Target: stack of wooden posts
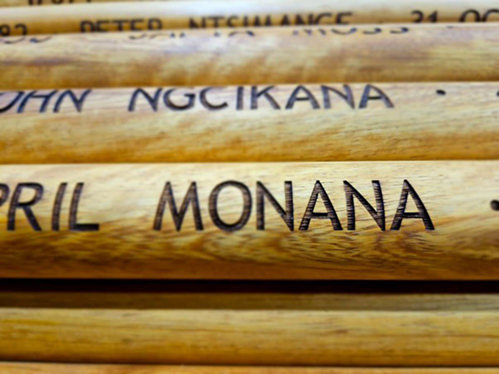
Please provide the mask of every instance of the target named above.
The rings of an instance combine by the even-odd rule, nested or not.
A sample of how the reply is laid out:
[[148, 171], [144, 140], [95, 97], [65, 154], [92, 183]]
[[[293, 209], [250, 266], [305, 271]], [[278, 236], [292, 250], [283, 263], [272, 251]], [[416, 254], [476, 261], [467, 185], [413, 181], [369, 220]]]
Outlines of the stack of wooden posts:
[[0, 0], [0, 278], [0, 373], [137, 373], [402, 374], [499, 373], [499, 22], [499, 9], [493, 1], [363, 0], [352, 1], [216, 0], [148, 1]]

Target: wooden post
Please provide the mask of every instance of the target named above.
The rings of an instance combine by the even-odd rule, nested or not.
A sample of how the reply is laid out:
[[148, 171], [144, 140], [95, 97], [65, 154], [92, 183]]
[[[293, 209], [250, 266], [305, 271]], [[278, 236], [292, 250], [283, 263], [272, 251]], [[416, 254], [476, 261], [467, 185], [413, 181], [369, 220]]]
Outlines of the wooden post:
[[122, 373], [131, 374], [225, 374], [258, 374], [262, 373], [269, 374], [455, 374], [496, 374], [498, 369], [490, 368], [378, 368], [351, 368], [329, 367], [265, 367], [257, 366], [253, 367], [243, 366], [194, 366], [138, 365], [100, 364], [70, 364], [5, 362], [0, 364], [0, 370], [9, 374], [23, 374], [33, 372], [41, 374], [65, 374], [69, 372], [75, 374], [118, 374]]
[[496, 255], [499, 238], [499, 172], [499, 161], [467, 161], [433, 162], [376, 162], [193, 164], [12, 165], [0, 167], [1, 215], [4, 225], [0, 232], [0, 277], [141, 278], [312, 279], [498, 279], [499, 259]]
[[0, 93], [0, 115], [3, 135], [0, 139], [0, 159], [4, 163], [132, 162], [276, 161], [387, 160], [490, 159], [499, 158], [499, 133], [497, 126], [498, 87], [495, 83], [330, 84], [317, 85], [279, 85], [204, 87], [184, 88], [180, 87], [65, 90], [9, 91]]
[[[428, 0], [422, 1], [398, 0], [394, 2], [383, 0], [374, 2], [367, 0], [356, 1], [348, 4], [339, 0], [313, 0], [305, 2], [279, 0], [213, 1], [200, 0], [184, 1], [147, 1], [129, 2], [125, 4], [105, 3], [89, 4], [81, 0], [77, 0], [78, 4], [74, 4], [70, 7], [49, 7], [29, 6], [3, 9], [0, 15], [1, 35], [15, 35], [81, 32], [103, 32], [183, 29], [191, 28], [249, 27], [288, 26], [294, 25], [307, 26], [320, 25], [326, 27], [331, 25], [395, 23], [472, 22], [499, 22], [499, 10], [496, 3], [490, 0], [477, 0], [471, 4], [464, 0], [455, 0], [439, 4]], [[38, 5], [58, 3], [70, 3], [75, 0], [14, 0], [20, 5]]]
[[25, 360], [78, 362], [190, 364], [279, 365], [405, 366], [499, 366], [499, 316], [497, 311], [441, 312], [331, 311], [298, 311], [170, 310], [70, 309], [33, 309], [1, 308], [0, 313], [0, 358], [4, 360]]
[[168, 32], [120, 33], [98, 33], [9, 37], [0, 39], [0, 89], [33, 89], [132, 86], [259, 84], [346, 82], [485, 81], [499, 81], [498, 57], [499, 53], [499, 25], [488, 24], [433, 25], [333, 26], [237, 29], [199, 30], [176, 30]]

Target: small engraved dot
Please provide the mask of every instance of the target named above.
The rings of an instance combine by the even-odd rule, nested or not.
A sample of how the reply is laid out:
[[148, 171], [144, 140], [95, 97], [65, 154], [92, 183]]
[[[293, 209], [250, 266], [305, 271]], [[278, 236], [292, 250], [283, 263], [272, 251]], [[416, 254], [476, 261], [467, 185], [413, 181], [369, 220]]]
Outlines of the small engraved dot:
[[436, 92], [437, 94], [442, 96], [445, 95], [446, 95], [446, 91], [439, 89], [440, 90], [436, 90]]
[[492, 200], [490, 204], [492, 209], [492, 210], [499, 211], [499, 201], [497, 200]]

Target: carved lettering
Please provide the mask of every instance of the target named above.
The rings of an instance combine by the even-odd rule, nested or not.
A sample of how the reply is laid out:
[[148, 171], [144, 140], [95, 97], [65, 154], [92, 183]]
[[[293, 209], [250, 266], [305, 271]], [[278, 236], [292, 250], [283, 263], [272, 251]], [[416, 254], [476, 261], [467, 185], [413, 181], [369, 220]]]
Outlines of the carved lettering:
[[34, 99], [40, 99], [42, 100], [39, 111], [41, 113], [45, 112], [48, 106], [51, 99], [57, 92], [57, 90], [53, 90], [49, 92], [44, 94], [39, 94], [38, 91], [31, 91], [27, 94], [24, 97], [20, 103], [17, 109], [17, 112], [20, 113], [24, 112], [25, 107], [29, 100]]
[[[30, 225], [34, 231], [40, 231], [42, 230], [31, 208], [31, 207], [39, 202], [42, 198], [44, 190], [43, 186], [38, 183], [18, 183], [13, 194], [8, 211], [7, 226], [7, 231], [14, 231], [16, 226], [16, 213], [18, 209], [22, 209]], [[34, 191], [34, 196], [30, 200], [22, 202], [19, 201], [22, 193], [25, 189], [30, 189]]]
[[[401, 226], [403, 219], [421, 219], [423, 222], [426, 230], [434, 230], [434, 226], [426, 208], [419, 196], [408, 180], [404, 180], [401, 194], [398, 207], [392, 223], [391, 230], [399, 230]], [[417, 208], [419, 212], [405, 212], [407, 203], [408, 195], [410, 195], [414, 201]]]
[[65, 98], [68, 97], [72, 102], [75, 108], [78, 112], [81, 112], [84, 103], [86, 98], [90, 93], [92, 90], [90, 89], [86, 89], [88, 90], [83, 91], [80, 97], [78, 98], [75, 93], [71, 90], [66, 90], [61, 93], [55, 103], [53, 111], [55, 112], [59, 112], [61, 106]]
[[67, 183], [61, 183], [58, 188], [54, 202], [52, 214], [52, 230], [55, 231], [59, 231], [60, 227], [60, 216], [62, 205], [62, 203], [67, 186]]
[[[336, 230], [342, 230], [342, 227], [332, 203], [328, 195], [318, 179], [315, 184], [313, 189], [299, 228], [299, 230], [304, 231], [308, 230], [310, 223], [311, 219], [329, 219], [335, 231]], [[326, 209], [326, 212], [315, 212], [314, 210], [319, 196], [319, 194], [321, 198]]]
[[258, 100], [262, 95], [274, 109], [280, 109], [279, 105], [276, 101], [268, 92], [274, 88], [274, 86], [268, 86], [263, 89], [259, 91], [257, 86], [252, 86], [251, 89], [251, 109], [258, 109]]
[[[242, 183], [235, 181], [227, 181], [217, 185], [212, 191], [209, 197], [209, 212], [212, 220], [215, 225], [222, 230], [229, 232], [240, 230], [245, 226], [250, 217], [252, 204], [251, 194], [249, 188]], [[235, 187], [241, 192], [243, 199], [243, 209], [240, 217], [235, 223], [225, 223], [220, 217], [218, 210], [218, 201], [220, 192], [227, 187]]]
[[153, 229], [157, 231], [161, 230], [164, 213], [165, 209], [165, 205], [168, 205], [172, 217], [177, 231], [181, 231], [182, 224], [189, 206], [192, 205], [194, 221], [196, 230], [200, 231], [203, 230], [203, 226], [198, 195], [196, 182], [192, 182], [184, 198], [180, 207], [180, 212], [177, 208], [172, 188], [170, 182], [166, 182], [157, 208], [154, 222]]
[[[367, 107], [369, 99], [370, 100], [380, 100], [384, 103], [387, 108], [393, 108], [394, 106], [389, 97], [380, 89], [371, 84], [367, 84], [364, 89], [359, 106], [359, 110]], [[370, 94], [371, 90], [375, 91], [378, 95], [371, 96]]]
[[[309, 101], [310, 105], [311, 105], [312, 109], [320, 109], [320, 107], [316, 99], [312, 93], [305, 87], [301, 85], [298, 85], [293, 91], [289, 98], [285, 108], [288, 110], [293, 108], [296, 101]], [[298, 96], [303, 92], [304, 96]]]
[[167, 108], [168, 108], [174, 111], [182, 111], [187, 110], [194, 107], [195, 101], [195, 95], [191, 93], [184, 94], [183, 97], [187, 98], [187, 102], [184, 104], [176, 104], [172, 101], [170, 97], [172, 93], [173, 93], [177, 90], [175, 89], [170, 89], [165, 92], [163, 96], [163, 100]]
[[288, 227], [290, 231], [294, 231], [294, 208], [293, 201], [292, 182], [287, 180], [284, 184], [286, 209], [282, 208], [275, 198], [261, 182], [257, 182], [256, 195], [256, 200], [257, 230], [265, 230], [265, 199], [266, 197], [272, 206], [278, 213]]
[[[19, 100], [24, 94], [24, 91], [18, 91], [12, 100], [10, 100], [8, 104], [0, 108], [0, 113], [6, 112], [16, 105], [16, 104]], [[0, 93], [0, 97], [1, 96], [5, 93]]]
[[138, 88], [134, 90], [134, 91], [129, 102], [128, 109], [129, 112], [135, 111], [136, 102], [139, 95], [140, 94], [145, 98], [151, 107], [154, 111], [157, 111], [158, 107], [158, 101], [160, 97], [162, 90], [163, 89], [159, 88], [155, 91], [154, 96], [151, 96], [148, 92], [141, 88]]
[[209, 91], [212, 90], [212, 87], [208, 87], [200, 91], [200, 100], [202, 105], [209, 110], [213, 111], [215, 110], [219, 110], [227, 107], [229, 103], [225, 102], [218, 104], [214, 104], [209, 102], [206, 96]]
[[322, 85], [321, 88], [323, 96], [323, 101], [324, 109], [331, 109], [331, 103], [330, 92], [334, 92], [338, 96], [344, 100], [352, 109], [355, 108], [355, 105], [353, 93], [349, 85], [345, 84], [343, 86], [345, 93], [343, 93], [333, 87]]
[[356, 217], [355, 213], [354, 196], [361, 203], [375, 221], [379, 228], [383, 231], [385, 231], [385, 214], [383, 197], [380, 182], [376, 180], [372, 181], [372, 183], [377, 207], [376, 211], [372, 206], [348, 181], [344, 181], [344, 188], [346, 197], [347, 219], [347, 230], [355, 230], [356, 226]]
[[73, 195], [71, 201], [70, 207], [69, 222], [69, 229], [72, 231], [80, 231], [84, 232], [95, 231], [99, 231], [99, 224], [95, 223], [78, 223], [77, 218], [80, 199], [83, 191], [84, 183], [80, 182], [81, 183], [77, 183], [73, 191]]

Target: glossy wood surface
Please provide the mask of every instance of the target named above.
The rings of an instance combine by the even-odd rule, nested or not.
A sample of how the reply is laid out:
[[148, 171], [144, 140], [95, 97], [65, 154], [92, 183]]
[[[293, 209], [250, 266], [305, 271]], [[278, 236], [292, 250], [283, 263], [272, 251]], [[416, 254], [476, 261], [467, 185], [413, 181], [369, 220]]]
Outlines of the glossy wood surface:
[[306, 27], [200, 30], [178, 30], [169, 32], [97, 33], [8, 37], [0, 39], [0, 88], [5, 90], [28, 89], [185, 85], [218, 85], [346, 82], [378, 82], [479, 81], [499, 81], [499, 26], [491, 22], [479, 24], [385, 25]]
[[0, 244], [1, 277], [97, 278], [297, 279], [497, 279], [499, 266], [497, 251], [499, 243], [498, 161], [430, 161], [426, 162], [357, 162], [301, 163], [130, 164], [6, 165], [0, 167], [0, 177], [2, 193]]
[[237, 86], [184, 88], [180, 87], [65, 90], [5, 91], [0, 95], [0, 117], [3, 135], [0, 139], [0, 158], [3, 163], [161, 162], [277, 161], [409, 160], [472, 159], [499, 159], [499, 94], [497, 83], [467, 83], [342, 84]]

